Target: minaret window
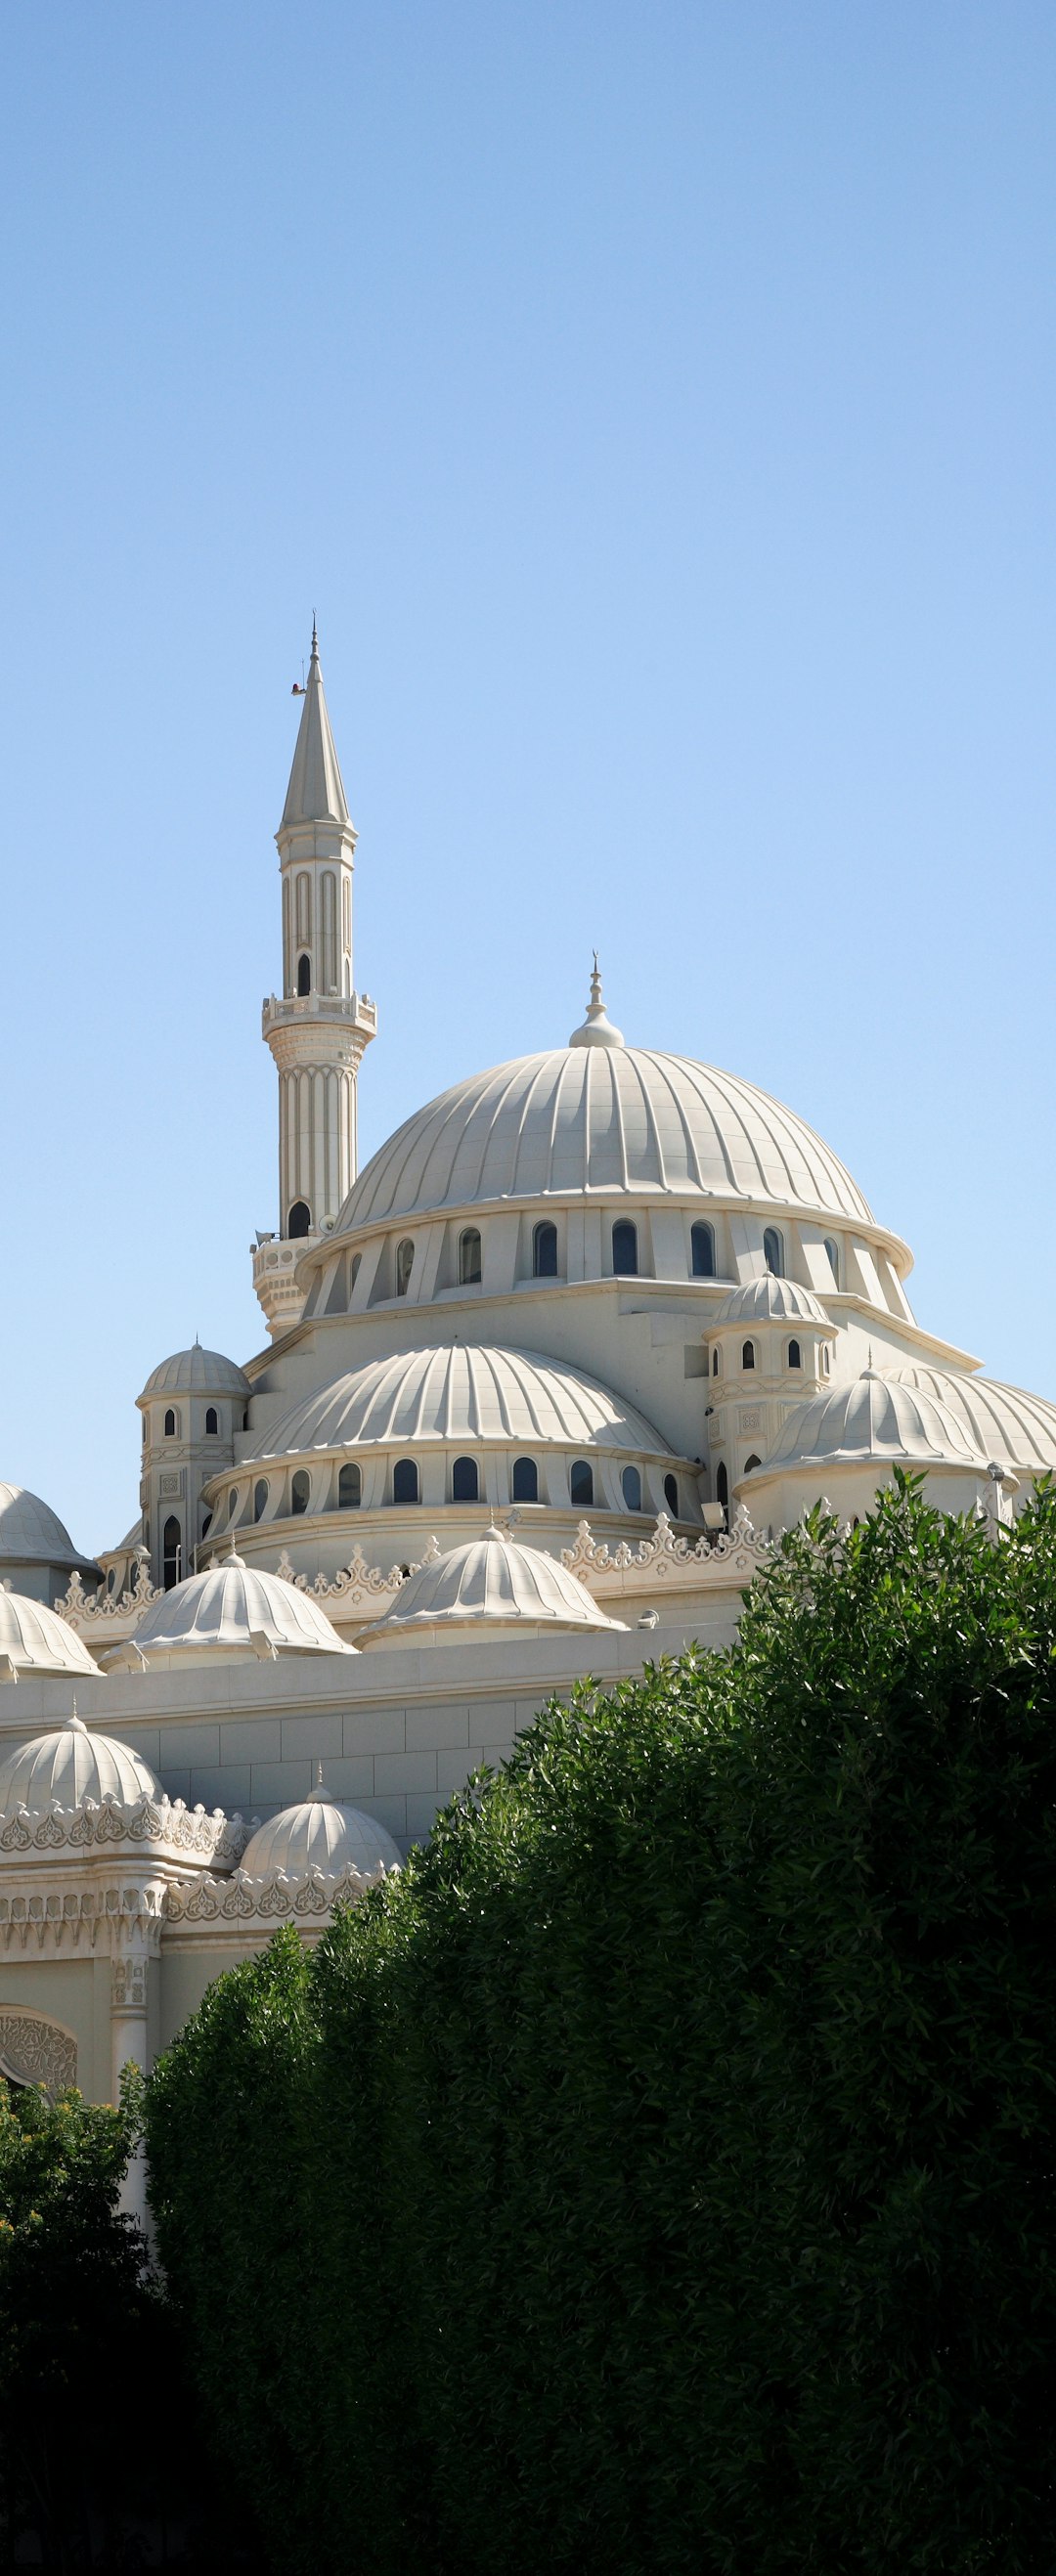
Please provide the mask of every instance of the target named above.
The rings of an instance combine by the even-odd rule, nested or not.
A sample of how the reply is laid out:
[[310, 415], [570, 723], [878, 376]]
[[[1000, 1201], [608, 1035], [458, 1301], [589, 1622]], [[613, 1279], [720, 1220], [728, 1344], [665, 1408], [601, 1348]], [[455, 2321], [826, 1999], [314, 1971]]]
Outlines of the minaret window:
[[297, 993], [299, 997], [309, 997], [311, 992], [311, 961], [308, 953], [303, 953], [299, 956], [297, 970]]
[[219, 1420], [217, 1408], [212, 1405], [206, 1408], [205, 1425], [205, 1432], [207, 1436], [217, 1436], [219, 1432]]
[[829, 1262], [835, 1284], [838, 1289], [840, 1285], [840, 1268], [839, 1249], [835, 1241], [826, 1237], [824, 1246]]
[[291, 1485], [291, 1513], [296, 1516], [306, 1513], [309, 1507], [311, 1491], [310, 1477], [306, 1470], [301, 1469], [294, 1472]]
[[639, 1266], [637, 1228], [632, 1220], [619, 1220], [612, 1228], [612, 1262], [614, 1275], [637, 1275]]
[[579, 1508], [592, 1508], [594, 1501], [594, 1484], [592, 1468], [588, 1462], [580, 1460], [573, 1464], [570, 1471], [570, 1497], [572, 1505]]
[[717, 1377], [721, 1372], [721, 1356], [719, 1347], [717, 1345], [713, 1347], [712, 1358], [712, 1376]]
[[163, 1563], [162, 1567], [163, 1587], [166, 1591], [176, 1586], [181, 1581], [182, 1536], [179, 1518], [170, 1515], [165, 1522], [163, 1530]]
[[533, 1239], [533, 1275], [538, 1278], [549, 1278], [558, 1276], [558, 1242], [556, 1225], [548, 1220], [535, 1225]]
[[477, 1461], [471, 1457], [460, 1457], [455, 1460], [452, 1472], [452, 1502], [457, 1503], [476, 1503], [479, 1498], [479, 1481]]
[[349, 1463], [342, 1466], [339, 1473], [338, 1488], [338, 1507], [342, 1510], [360, 1508], [362, 1500], [362, 1476], [360, 1467], [355, 1463]]
[[311, 1216], [308, 1204], [302, 1200], [297, 1200], [290, 1209], [288, 1220], [288, 1236], [292, 1239], [302, 1239], [308, 1236], [311, 1228]]
[[253, 1502], [253, 1513], [254, 1521], [259, 1523], [263, 1518], [267, 1508], [269, 1493], [269, 1487], [266, 1480], [260, 1480], [255, 1484]]
[[679, 1511], [679, 1501], [677, 1481], [673, 1474], [667, 1474], [664, 1479], [664, 1494], [668, 1509], [672, 1516], [677, 1518]]
[[176, 1438], [178, 1431], [177, 1416], [174, 1409], [168, 1408], [164, 1417], [164, 1437], [169, 1438]]
[[468, 1228], [461, 1233], [459, 1240], [459, 1285], [480, 1284], [482, 1273], [481, 1238], [478, 1228]]
[[742, 1348], [742, 1369], [747, 1372], [755, 1369], [755, 1356], [754, 1343], [750, 1340], [746, 1340]]
[[394, 1505], [417, 1504], [419, 1499], [418, 1464], [412, 1459], [404, 1459], [397, 1462], [393, 1471], [393, 1501]]
[[396, 1258], [396, 1296], [401, 1297], [406, 1296], [409, 1287], [414, 1261], [414, 1245], [411, 1239], [403, 1239], [397, 1247]]
[[624, 1502], [629, 1511], [639, 1512], [642, 1507], [641, 1474], [635, 1465], [626, 1465], [622, 1472], [621, 1483]]
[[799, 1370], [802, 1365], [800, 1343], [794, 1339], [789, 1342], [787, 1358], [789, 1369]]
[[514, 1461], [512, 1481], [512, 1498], [515, 1503], [538, 1503], [538, 1469], [534, 1458], [523, 1457]]
[[727, 1470], [724, 1462], [720, 1462], [717, 1469], [716, 1484], [716, 1499], [723, 1508], [728, 1511], [728, 1503], [729, 1499]]
[[784, 1248], [781, 1234], [776, 1227], [768, 1227], [764, 1233], [764, 1256], [768, 1270], [775, 1276], [784, 1276]]
[[694, 1224], [691, 1231], [692, 1273], [694, 1277], [710, 1279], [715, 1277], [715, 1245], [714, 1230], [709, 1222], [701, 1221]]

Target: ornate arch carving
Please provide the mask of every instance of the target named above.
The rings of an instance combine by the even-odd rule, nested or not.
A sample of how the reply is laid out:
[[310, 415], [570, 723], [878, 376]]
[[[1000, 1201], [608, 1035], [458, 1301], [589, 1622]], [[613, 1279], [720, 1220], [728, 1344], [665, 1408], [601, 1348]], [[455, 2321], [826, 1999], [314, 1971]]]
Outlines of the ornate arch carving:
[[77, 2044], [71, 2034], [60, 2025], [21, 2008], [0, 2006], [0, 2074], [20, 2085], [29, 2086], [43, 2084], [49, 2092], [55, 2094], [75, 2084], [77, 2075]]

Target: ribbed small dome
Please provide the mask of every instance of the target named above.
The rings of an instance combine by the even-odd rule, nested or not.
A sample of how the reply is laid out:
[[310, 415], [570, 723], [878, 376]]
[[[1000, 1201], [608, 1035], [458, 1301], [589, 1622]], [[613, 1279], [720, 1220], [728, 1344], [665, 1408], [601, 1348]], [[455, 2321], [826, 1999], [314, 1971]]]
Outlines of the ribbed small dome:
[[256, 1654], [255, 1638], [279, 1654], [302, 1653], [350, 1654], [356, 1650], [344, 1644], [317, 1603], [307, 1594], [279, 1576], [248, 1565], [232, 1553], [202, 1572], [173, 1587], [148, 1609], [137, 1628], [131, 1646], [117, 1648], [109, 1660], [133, 1666], [141, 1659], [202, 1652]]
[[868, 1369], [856, 1380], [794, 1408], [761, 1469], [762, 1474], [776, 1467], [846, 1461], [907, 1461], [914, 1464], [942, 1461], [975, 1467], [983, 1463], [947, 1406], [920, 1391]]
[[0, 1562], [26, 1560], [81, 1567], [87, 1564], [75, 1548], [67, 1530], [53, 1510], [32, 1491], [9, 1483], [0, 1483]]
[[828, 1319], [820, 1300], [812, 1291], [792, 1280], [768, 1272], [747, 1282], [730, 1292], [720, 1305], [713, 1319], [714, 1327], [752, 1322], [808, 1322], [825, 1325]]
[[491, 1526], [481, 1537], [428, 1561], [402, 1585], [386, 1615], [360, 1636], [363, 1647], [412, 1642], [417, 1632], [434, 1628], [486, 1632], [542, 1627], [572, 1630], [620, 1628], [625, 1624], [606, 1617], [582, 1583], [567, 1568], [539, 1550], [523, 1546]]
[[533, 1351], [461, 1344], [401, 1353], [352, 1371], [297, 1404], [263, 1435], [253, 1461], [328, 1449], [434, 1441], [556, 1443], [665, 1457], [671, 1453], [658, 1431], [623, 1398], [569, 1364]]
[[96, 1803], [111, 1795], [124, 1807], [134, 1807], [144, 1795], [158, 1799], [162, 1794], [160, 1784], [150, 1765], [134, 1749], [102, 1734], [91, 1732], [75, 1714], [60, 1728], [19, 1745], [0, 1764], [0, 1813], [6, 1814], [24, 1806], [32, 1820], [45, 1818], [53, 1801], [70, 1810], [90, 1796]]
[[977, 1375], [949, 1372], [907, 1364], [890, 1373], [892, 1380], [934, 1398], [948, 1410], [966, 1438], [987, 1460], [1007, 1461], [1017, 1467], [1037, 1471], [1056, 1471], [1056, 1404], [1018, 1388]]
[[240, 1868], [251, 1877], [262, 1877], [273, 1871], [296, 1877], [314, 1868], [329, 1876], [339, 1876], [347, 1867], [355, 1867], [365, 1878], [375, 1875], [381, 1866], [389, 1870], [400, 1866], [400, 1851], [386, 1829], [355, 1807], [335, 1801], [320, 1787], [305, 1801], [291, 1806], [258, 1828], [243, 1854]]
[[141, 1404], [146, 1398], [171, 1394], [224, 1394], [248, 1397], [252, 1394], [251, 1384], [240, 1366], [224, 1355], [204, 1348], [197, 1341], [191, 1348], [171, 1355], [152, 1371], [138, 1400]]
[[97, 1674], [98, 1668], [80, 1637], [60, 1615], [27, 1596], [0, 1587], [0, 1654], [8, 1655], [17, 1672], [37, 1672], [50, 1674], [81, 1673]]

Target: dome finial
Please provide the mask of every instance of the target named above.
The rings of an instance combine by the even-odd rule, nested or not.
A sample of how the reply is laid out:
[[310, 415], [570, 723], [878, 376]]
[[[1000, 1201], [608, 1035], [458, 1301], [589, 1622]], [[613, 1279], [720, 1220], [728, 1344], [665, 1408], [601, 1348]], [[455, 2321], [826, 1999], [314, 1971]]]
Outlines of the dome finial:
[[622, 1048], [625, 1043], [622, 1032], [609, 1021], [604, 1005], [597, 950], [594, 950], [590, 986], [590, 998], [585, 1020], [570, 1036], [569, 1045], [574, 1047], [599, 1046]]

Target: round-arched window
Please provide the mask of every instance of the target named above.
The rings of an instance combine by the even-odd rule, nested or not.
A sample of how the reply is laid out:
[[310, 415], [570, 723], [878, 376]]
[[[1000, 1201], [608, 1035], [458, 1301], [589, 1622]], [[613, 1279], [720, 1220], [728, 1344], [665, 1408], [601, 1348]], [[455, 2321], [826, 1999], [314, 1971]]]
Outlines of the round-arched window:
[[628, 1219], [617, 1220], [612, 1229], [612, 1262], [614, 1275], [637, 1275], [639, 1269], [637, 1228], [635, 1223]]
[[588, 1462], [581, 1460], [573, 1463], [570, 1472], [570, 1498], [573, 1505], [579, 1508], [589, 1508], [593, 1506], [594, 1498], [594, 1484], [592, 1467]]
[[418, 1467], [414, 1459], [402, 1459], [396, 1463], [393, 1472], [393, 1504], [417, 1504], [419, 1499]]
[[664, 1477], [664, 1494], [668, 1509], [672, 1516], [677, 1518], [679, 1513], [679, 1500], [677, 1480], [673, 1474], [669, 1473]]
[[338, 1507], [343, 1510], [361, 1507], [362, 1497], [362, 1474], [358, 1464], [352, 1462], [341, 1465], [338, 1482]]
[[395, 1268], [395, 1280], [396, 1296], [401, 1297], [406, 1295], [409, 1287], [414, 1261], [414, 1245], [412, 1239], [404, 1239], [397, 1245]]
[[308, 1511], [311, 1492], [310, 1475], [303, 1469], [297, 1469], [293, 1475], [291, 1485], [291, 1513], [295, 1516], [302, 1515]]
[[311, 1218], [309, 1206], [304, 1200], [298, 1200], [290, 1208], [288, 1219], [288, 1238], [296, 1240], [306, 1238], [311, 1230]]
[[168, 1591], [181, 1581], [182, 1535], [180, 1521], [176, 1516], [169, 1516], [163, 1525], [163, 1561], [162, 1570], [163, 1588]]
[[776, 1227], [768, 1227], [764, 1233], [764, 1256], [768, 1270], [775, 1276], [784, 1276], [784, 1248], [781, 1233]]
[[475, 1503], [479, 1498], [479, 1479], [477, 1462], [473, 1457], [463, 1456], [454, 1461], [452, 1472], [452, 1499], [454, 1503]]
[[536, 1503], [538, 1499], [538, 1469], [534, 1458], [522, 1457], [514, 1462], [512, 1480], [512, 1498], [515, 1503]]
[[558, 1276], [558, 1241], [556, 1225], [550, 1221], [542, 1221], [535, 1226], [533, 1237], [533, 1275], [538, 1278], [549, 1278]]
[[260, 1480], [255, 1484], [253, 1502], [253, 1513], [254, 1521], [259, 1523], [262, 1519], [266, 1510], [269, 1496], [269, 1486], [266, 1480]]
[[459, 1238], [458, 1261], [459, 1285], [480, 1284], [482, 1273], [481, 1238], [479, 1230], [474, 1227], [464, 1229]]
[[792, 1338], [788, 1347], [787, 1362], [789, 1369], [799, 1370], [802, 1366], [800, 1345], [798, 1340]]
[[299, 956], [297, 970], [297, 993], [299, 997], [308, 997], [311, 992], [311, 962], [310, 957], [307, 953], [303, 953]]
[[642, 1491], [640, 1470], [634, 1465], [629, 1463], [622, 1471], [621, 1484], [625, 1506], [629, 1511], [636, 1512], [640, 1511], [642, 1506]]
[[699, 1221], [693, 1224], [691, 1232], [692, 1272], [694, 1277], [710, 1279], [715, 1278], [715, 1240], [713, 1226], [708, 1221]]
[[174, 1408], [170, 1408], [165, 1411], [164, 1422], [164, 1437], [169, 1438], [177, 1437], [177, 1416]]
[[238, 1507], [238, 1490], [233, 1488], [229, 1490], [228, 1503], [228, 1520], [229, 1524], [234, 1521]]
[[205, 1430], [206, 1436], [217, 1436], [219, 1431], [219, 1420], [217, 1408], [212, 1405], [206, 1408], [205, 1423]]
[[755, 1369], [755, 1356], [754, 1343], [750, 1340], [746, 1340], [742, 1348], [742, 1369], [747, 1372]]

